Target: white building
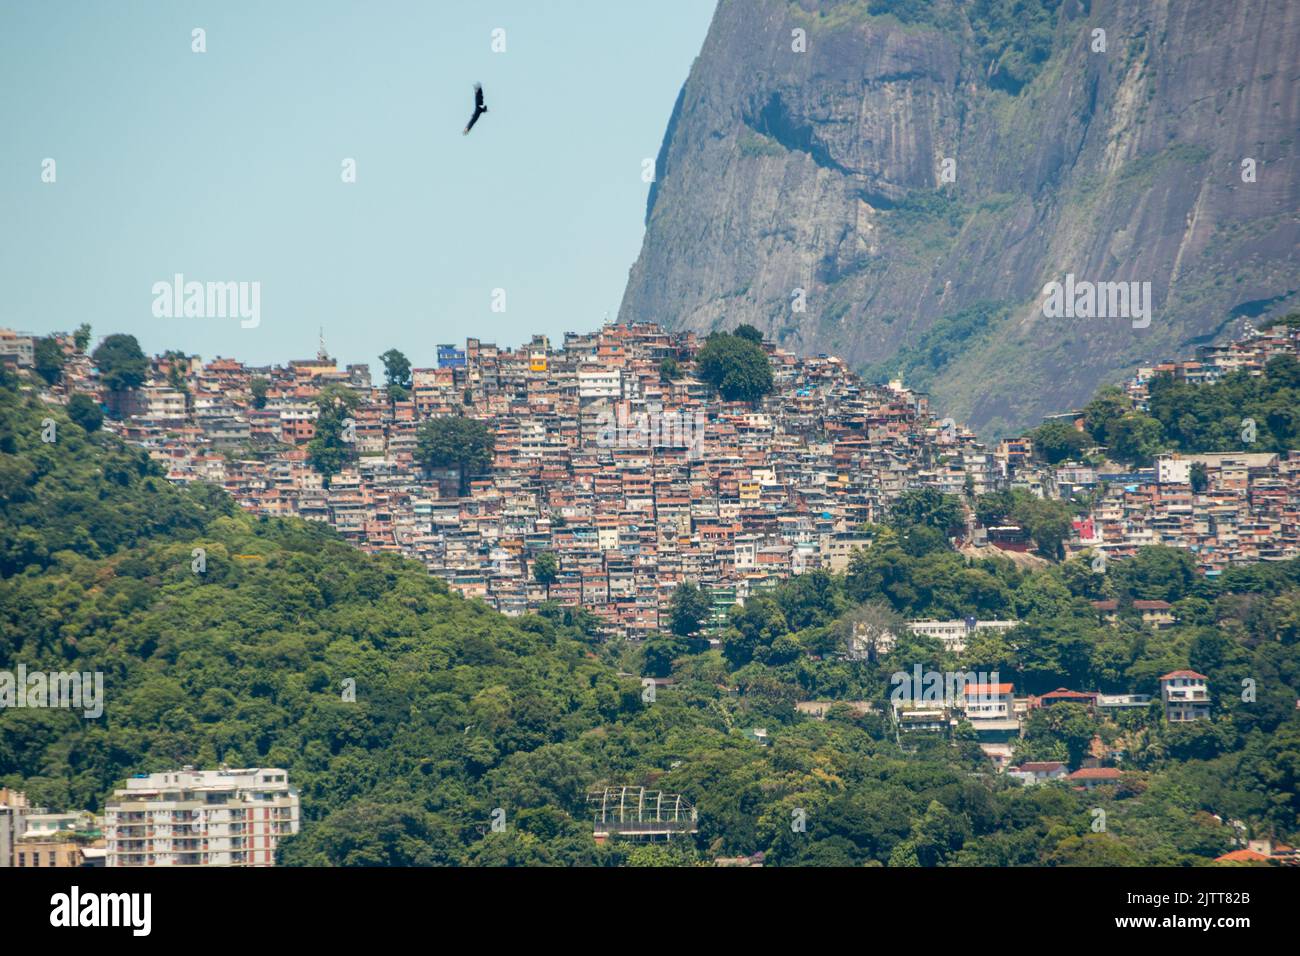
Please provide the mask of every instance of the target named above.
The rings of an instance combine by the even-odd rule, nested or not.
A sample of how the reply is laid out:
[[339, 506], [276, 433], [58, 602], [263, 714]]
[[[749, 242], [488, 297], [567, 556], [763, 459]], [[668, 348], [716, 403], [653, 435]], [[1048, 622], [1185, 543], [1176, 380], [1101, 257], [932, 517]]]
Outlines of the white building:
[[1012, 741], [1021, 735], [1020, 719], [1017, 715], [1012, 683], [966, 684], [957, 700], [955, 709], [970, 725], [976, 736], [979, 747], [1000, 771], [1010, 764], [1013, 754]]
[[833, 573], [839, 573], [847, 571], [852, 561], [852, 552], [857, 549], [866, 550], [872, 546], [872, 538], [854, 533], [842, 533], [832, 536], [828, 536], [822, 546], [822, 550], [825, 556], [825, 566]]
[[622, 387], [621, 371], [617, 368], [606, 368], [602, 366], [580, 368], [577, 372], [578, 390], [580, 399], [588, 400], [595, 399], [615, 400], [621, 397]]
[[949, 718], [947, 709], [940, 703], [916, 703], [908, 704], [897, 702], [892, 704], [892, 711], [897, 729], [902, 732], [916, 732], [946, 733], [949, 728]]
[[1025, 762], [1016, 767], [1008, 767], [1007, 776], [1017, 779], [1023, 784], [1043, 783], [1065, 778], [1069, 772], [1064, 763], [1057, 761], [1042, 761], [1038, 762]]
[[133, 392], [131, 403], [126, 410], [132, 416], [155, 421], [183, 422], [187, 415], [187, 402], [185, 393], [169, 387], [154, 385], [149, 385]]
[[13, 852], [16, 841], [24, 835], [26, 817], [32, 810], [24, 793], [0, 787], [0, 867], [13, 867]]
[[1207, 719], [1210, 715], [1210, 703], [1206, 676], [1190, 670], [1178, 670], [1159, 677], [1166, 718], [1170, 722], [1183, 722]]
[[1137, 709], [1144, 708], [1150, 705], [1152, 698], [1150, 694], [1099, 694], [1097, 700], [1097, 707], [1101, 709]]
[[1161, 484], [1189, 484], [1192, 460], [1175, 457], [1168, 456], [1157, 459], [1157, 481]]
[[9, 329], [0, 329], [0, 365], [6, 357], [19, 367], [31, 368], [34, 364], [35, 337], [16, 332]]
[[983, 684], [970, 683], [963, 687], [957, 701], [957, 707], [972, 724], [978, 728], [981, 722], [995, 721], [999, 722], [1008, 721], [1015, 722], [1013, 687], [1011, 683]]
[[962, 653], [965, 649], [967, 639], [977, 631], [988, 630], [999, 632], [1009, 631], [1020, 623], [1015, 620], [995, 620], [981, 621], [973, 619], [942, 621], [922, 620], [908, 623], [907, 627], [912, 633], [940, 640], [947, 652]]
[[274, 862], [279, 838], [299, 832], [299, 800], [297, 792], [288, 785], [286, 770], [275, 768], [229, 769], [197, 771], [187, 766], [179, 771], [142, 775], [128, 779], [126, 788], [116, 790], [106, 807], [105, 826], [108, 866], [272, 866]]

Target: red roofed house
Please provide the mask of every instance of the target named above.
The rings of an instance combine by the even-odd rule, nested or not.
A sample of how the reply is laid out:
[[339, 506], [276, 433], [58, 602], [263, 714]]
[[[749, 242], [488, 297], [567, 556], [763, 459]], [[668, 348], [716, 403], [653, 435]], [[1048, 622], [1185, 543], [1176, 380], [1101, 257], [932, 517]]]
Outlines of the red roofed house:
[[1099, 696], [1098, 692], [1084, 692], [1074, 691], [1064, 688], [1063, 687], [1036, 697], [1032, 696], [1029, 699], [1029, 709], [1035, 709], [1050, 706], [1057, 703], [1075, 703], [1082, 704], [1091, 709], [1095, 707]]
[[969, 721], [1014, 719], [1014, 701], [1011, 683], [987, 684], [970, 683], [963, 687], [958, 704]]
[[[1157, 630], [1172, 627], [1176, 622], [1171, 605], [1167, 602], [1159, 600], [1133, 600], [1133, 608], [1141, 614], [1143, 624]], [[1118, 624], [1119, 602], [1115, 599], [1091, 601], [1094, 608], [1102, 619], [1113, 624]]]
[[1115, 599], [1109, 599], [1105, 600], [1096, 600], [1091, 602], [1099, 617], [1109, 623], [1114, 624], [1118, 623], [1117, 611], [1119, 602]]
[[1097, 786], [1115, 784], [1122, 779], [1123, 773], [1117, 769], [1110, 768], [1086, 767], [1075, 771], [1068, 776], [1068, 780], [1073, 784], [1091, 790]]
[[1206, 676], [1190, 670], [1178, 670], [1159, 677], [1167, 722], [1185, 722], [1209, 718], [1210, 706]]
[[1134, 609], [1140, 612], [1144, 624], [1155, 629], [1164, 629], [1172, 626], [1176, 623], [1171, 604], [1161, 600], [1134, 600], [1133, 605]]
[[964, 686], [957, 698], [956, 705], [975, 732], [981, 749], [999, 769], [1010, 763], [1013, 750], [1011, 741], [1020, 735], [1020, 721], [1014, 710], [1013, 684], [1009, 683], [972, 683]]
[[1217, 857], [1214, 862], [1251, 863], [1267, 863], [1270, 858], [1264, 854], [1248, 849], [1238, 849]]
[[1295, 848], [1267, 838], [1249, 840], [1246, 848], [1240, 849], [1216, 858], [1217, 861], [1254, 862], [1264, 861], [1292, 866], [1300, 866], [1300, 855]]

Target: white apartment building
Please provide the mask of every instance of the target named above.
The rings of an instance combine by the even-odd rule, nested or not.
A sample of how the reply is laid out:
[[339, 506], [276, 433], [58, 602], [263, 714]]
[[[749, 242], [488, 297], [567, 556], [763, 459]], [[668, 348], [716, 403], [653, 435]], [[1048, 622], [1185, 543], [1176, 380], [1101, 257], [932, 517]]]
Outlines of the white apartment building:
[[960, 653], [964, 651], [968, 637], [981, 630], [1004, 632], [1011, 630], [1020, 623], [1016, 620], [985, 620], [966, 619], [965, 620], [939, 621], [926, 620], [910, 622], [906, 625], [912, 633], [940, 640], [947, 652]]
[[1210, 703], [1206, 676], [1190, 670], [1178, 670], [1159, 677], [1166, 718], [1170, 722], [1184, 722], [1210, 718]]
[[1190, 484], [1190, 472], [1192, 460], [1173, 456], [1162, 456], [1157, 461], [1157, 481], [1162, 484]]
[[866, 550], [871, 547], [873, 540], [869, 537], [852, 533], [842, 533], [824, 537], [822, 551], [825, 556], [825, 566], [833, 573], [847, 572], [852, 560], [852, 552], [857, 549]]
[[108, 866], [273, 866], [279, 838], [299, 832], [299, 796], [289, 785], [286, 771], [278, 768], [227, 769], [198, 771], [188, 766], [178, 771], [141, 775], [129, 779], [125, 788], [117, 789], [105, 809], [105, 829]]
[[901, 732], [922, 732], [943, 733], [947, 731], [949, 726], [948, 712], [942, 705], [932, 704], [916, 704], [912, 705], [894, 704], [892, 710], [897, 728]]
[[621, 397], [622, 387], [622, 378], [620, 369], [592, 366], [581, 368], [577, 371], [578, 392], [580, 399], [588, 400], [595, 399], [615, 400]]
[[6, 357], [11, 358], [15, 364], [21, 367], [32, 368], [34, 363], [35, 336], [27, 335], [8, 329], [0, 329], [0, 360]]
[[1009, 766], [1013, 753], [1013, 740], [1021, 735], [1020, 718], [1016, 713], [1013, 686], [1009, 683], [992, 684], [967, 684], [958, 698], [955, 709], [969, 722], [978, 739], [978, 745], [999, 770]]
[[957, 708], [978, 729], [981, 721], [1013, 722], [1017, 723], [1014, 711], [1013, 685], [1009, 683], [989, 684], [978, 684], [973, 683], [964, 685], [957, 701]]
[[14, 865], [14, 847], [17, 840], [25, 834], [25, 817], [33, 811], [29, 804], [25, 793], [0, 787], [0, 867], [10, 867]]
[[169, 387], [149, 385], [134, 392], [134, 401], [130, 409], [130, 415], [156, 421], [166, 421], [183, 422], [187, 415], [187, 405], [185, 393]]

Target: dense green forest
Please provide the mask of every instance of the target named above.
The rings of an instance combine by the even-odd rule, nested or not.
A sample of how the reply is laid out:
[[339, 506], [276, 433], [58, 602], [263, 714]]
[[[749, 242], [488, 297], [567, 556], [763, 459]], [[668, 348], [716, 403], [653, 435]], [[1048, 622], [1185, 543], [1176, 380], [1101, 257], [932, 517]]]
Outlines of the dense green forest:
[[[1030, 572], [1004, 560], [969, 561], [943, 544], [950, 502], [911, 497], [845, 575], [804, 573], [734, 611], [718, 648], [699, 638], [683, 597], [682, 631], [635, 646], [598, 640], [584, 614], [552, 609], [513, 619], [455, 595], [413, 561], [361, 554], [320, 524], [248, 516], [216, 488], [174, 488], [144, 454], [101, 432], [87, 432], [11, 375], [0, 388], [0, 668], [103, 671], [107, 699], [101, 720], [62, 710], [0, 710], [0, 781], [51, 807], [98, 809], [127, 775], [188, 765], [285, 766], [302, 795], [303, 832], [280, 845], [285, 864], [423, 864], [684, 865], [761, 851], [775, 865], [1181, 865], [1206, 863], [1234, 845], [1229, 819], [1243, 820], [1254, 834], [1300, 838], [1300, 654], [1300, 563], [1254, 565], [1207, 581], [1180, 552], [1155, 547], [1098, 575], [1081, 559]], [[1125, 783], [1084, 794], [1059, 785], [1024, 788], [996, 773], [960, 728], [955, 741], [895, 733], [882, 709], [891, 673], [914, 666], [998, 670], [1022, 694], [1060, 687], [1153, 693], [1156, 675], [1188, 665], [1211, 677], [1213, 720], [1169, 727], [1154, 708], [1104, 725], [1071, 704], [1031, 720], [1018, 754], [1028, 759], [1074, 759], [1095, 734], [1127, 750]], [[585, 796], [604, 784], [641, 784], [683, 794], [701, 814], [697, 839], [667, 845], [594, 844]], [[958, 662], [931, 642], [902, 634], [893, 650], [872, 660], [849, 661], [840, 652], [854, 622], [968, 615], [1018, 617], [1024, 624], [1007, 634], [977, 638]], [[1146, 631], [1131, 606], [1138, 597], [1170, 600], [1181, 622], [1169, 631]], [[859, 716], [845, 706], [816, 721], [793, 707], [806, 699], [873, 700], [879, 710]], [[670, 673], [674, 683], [647, 702], [638, 679], [620, 673]], [[1089, 601], [1106, 595], [1120, 599], [1120, 626], [1101, 624]], [[496, 807], [505, 811], [504, 833], [486, 826]], [[57, 440], [43, 442], [43, 419], [55, 421]], [[768, 746], [743, 733], [757, 726], [768, 730]], [[795, 809], [806, 815], [805, 833], [789, 826]], [[1106, 829], [1092, 832], [1098, 806], [1106, 810]], [[1246, 679], [1256, 682], [1255, 700], [1241, 700]]]
[[[1155, 376], [1148, 384], [1148, 410], [1138, 411], [1121, 387], [1104, 385], [1083, 410], [1084, 432], [1058, 421], [1046, 423], [1031, 432], [1040, 456], [1052, 463], [1079, 457], [1088, 446], [1105, 445], [1107, 458], [1124, 463], [1148, 464], [1161, 452], [1195, 453], [1244, 452], [1284, 453], [1300, 445], [1300, 363], [1291, 355], [1281, 355], [1270, 359], [1262, 375], [1251, 375], [1247, 370], [1236, 370], [1210, 385], [1179, 382], [1166, 372]], [[1300, 321], [1300, 316], [1288, 316], [1288, 320]]]
[[[1160, 425], [1161, 440], [1169, 449], [1184, 452], [1210, 452], [1233, 451], [1285, 452], [1300, 445], [1300, 365], [1293, 356], [1277, 356], [1269, 361], [1263, 376], [1252, 376], [1244, 370], [1232, 373], [1215, 384], [1204, 386], [1177, 382], [1167, 375], [1157, 376], [1149, 385], [1149, 413]], [[1253, 424], [1249, 429], [1242, 426], [1247, 419]]]

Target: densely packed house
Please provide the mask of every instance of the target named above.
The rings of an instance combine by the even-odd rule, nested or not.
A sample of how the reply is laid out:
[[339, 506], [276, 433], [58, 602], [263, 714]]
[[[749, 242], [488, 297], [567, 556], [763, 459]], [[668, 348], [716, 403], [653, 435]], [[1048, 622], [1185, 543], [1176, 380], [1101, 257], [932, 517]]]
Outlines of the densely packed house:
[[[1208, 574], [1235, 562], [1300, 556], [1300, 452], [1165, 456], [1146, 470], [1070, 462], [1051, 467], [1036, 461], [1028, 438], [1005, 439], [992, 449], [950, 419], [933, 419], [926, 396], [897, 383], [868, 385], [835, 356], [800, 357], [767, 343], [775, 388], [758, 404], [726, 402], [692, 374], [702, 339], [640, 324], [608, 326], [553, 343], [543, 335], [514, 350], [474, 339], [431, 349], [435, 365], [412, 369], [409, 391], [395, 401], [364, 365], [338, 366], [322, 345], [316, 357], [267, 368], [169, 353], [153, 359], [145, 386], [116, 400], [121, 418], [108, 426], [149, 451], [175, 482], [207, 481], [220, 485], [250, 511], [324, 521], [366, 551], [399, 553], [421, 561], [452, 587], [512, 615], [548, 602], [587, 607], [612, 633], [638, 638], [661, 628], [672, 589], [688, 579], [712, 593], [716, 614], [791, 575], [815, 568], [846, 569], [854, 549], [871, 545], [862, 525], [882, 520], [892, 500], [909, 488], [927, 487], [966, 498], [1009, 487], [1048, 497], [1091, 496], [1092, 505], [1075, 523], [1069, 550], [1093, 549], [1118, 558], [1156, 542], [1188, 549]], [[1140, 368], [1127, 389], [1135, 408], [1144, 407], [1146, 382], [1161, 372], [1192, 382], [1211, 382], [1238, 368], [1259, 375], [1274, 354], [1297, 354], [1300, 330], [1284, 329], [1198, 352], [1197, 360]], [[461, 414], [488, 422], [496, 439], [492, 466], [469, 480], [465, 496], [455, 469], [427, 471], [417, 464], [417, 429], [426, 419]], [[329, 385], [347, 386], [360, 397], [352, 421], [353, 461], [327, 481], [311, 466], [307, 448], [315, 433], [318, 395]], [[67, 337], [60, 337], [68, 361], [55, 396], [99, 390], [94, 367]], [[1018, 527], [976, 528], [972, 515], [964, 544], [1024, 550], [1031, 546]], [[532, 565], [543, 552], [554, 552], [560, 569], [548, 586], [536, 582]], [[9, 362], [30, 354], [30, 339], [5, 333]], [[1192, 465], [1204, 466], [1205, 487], [1192, 491]]]

